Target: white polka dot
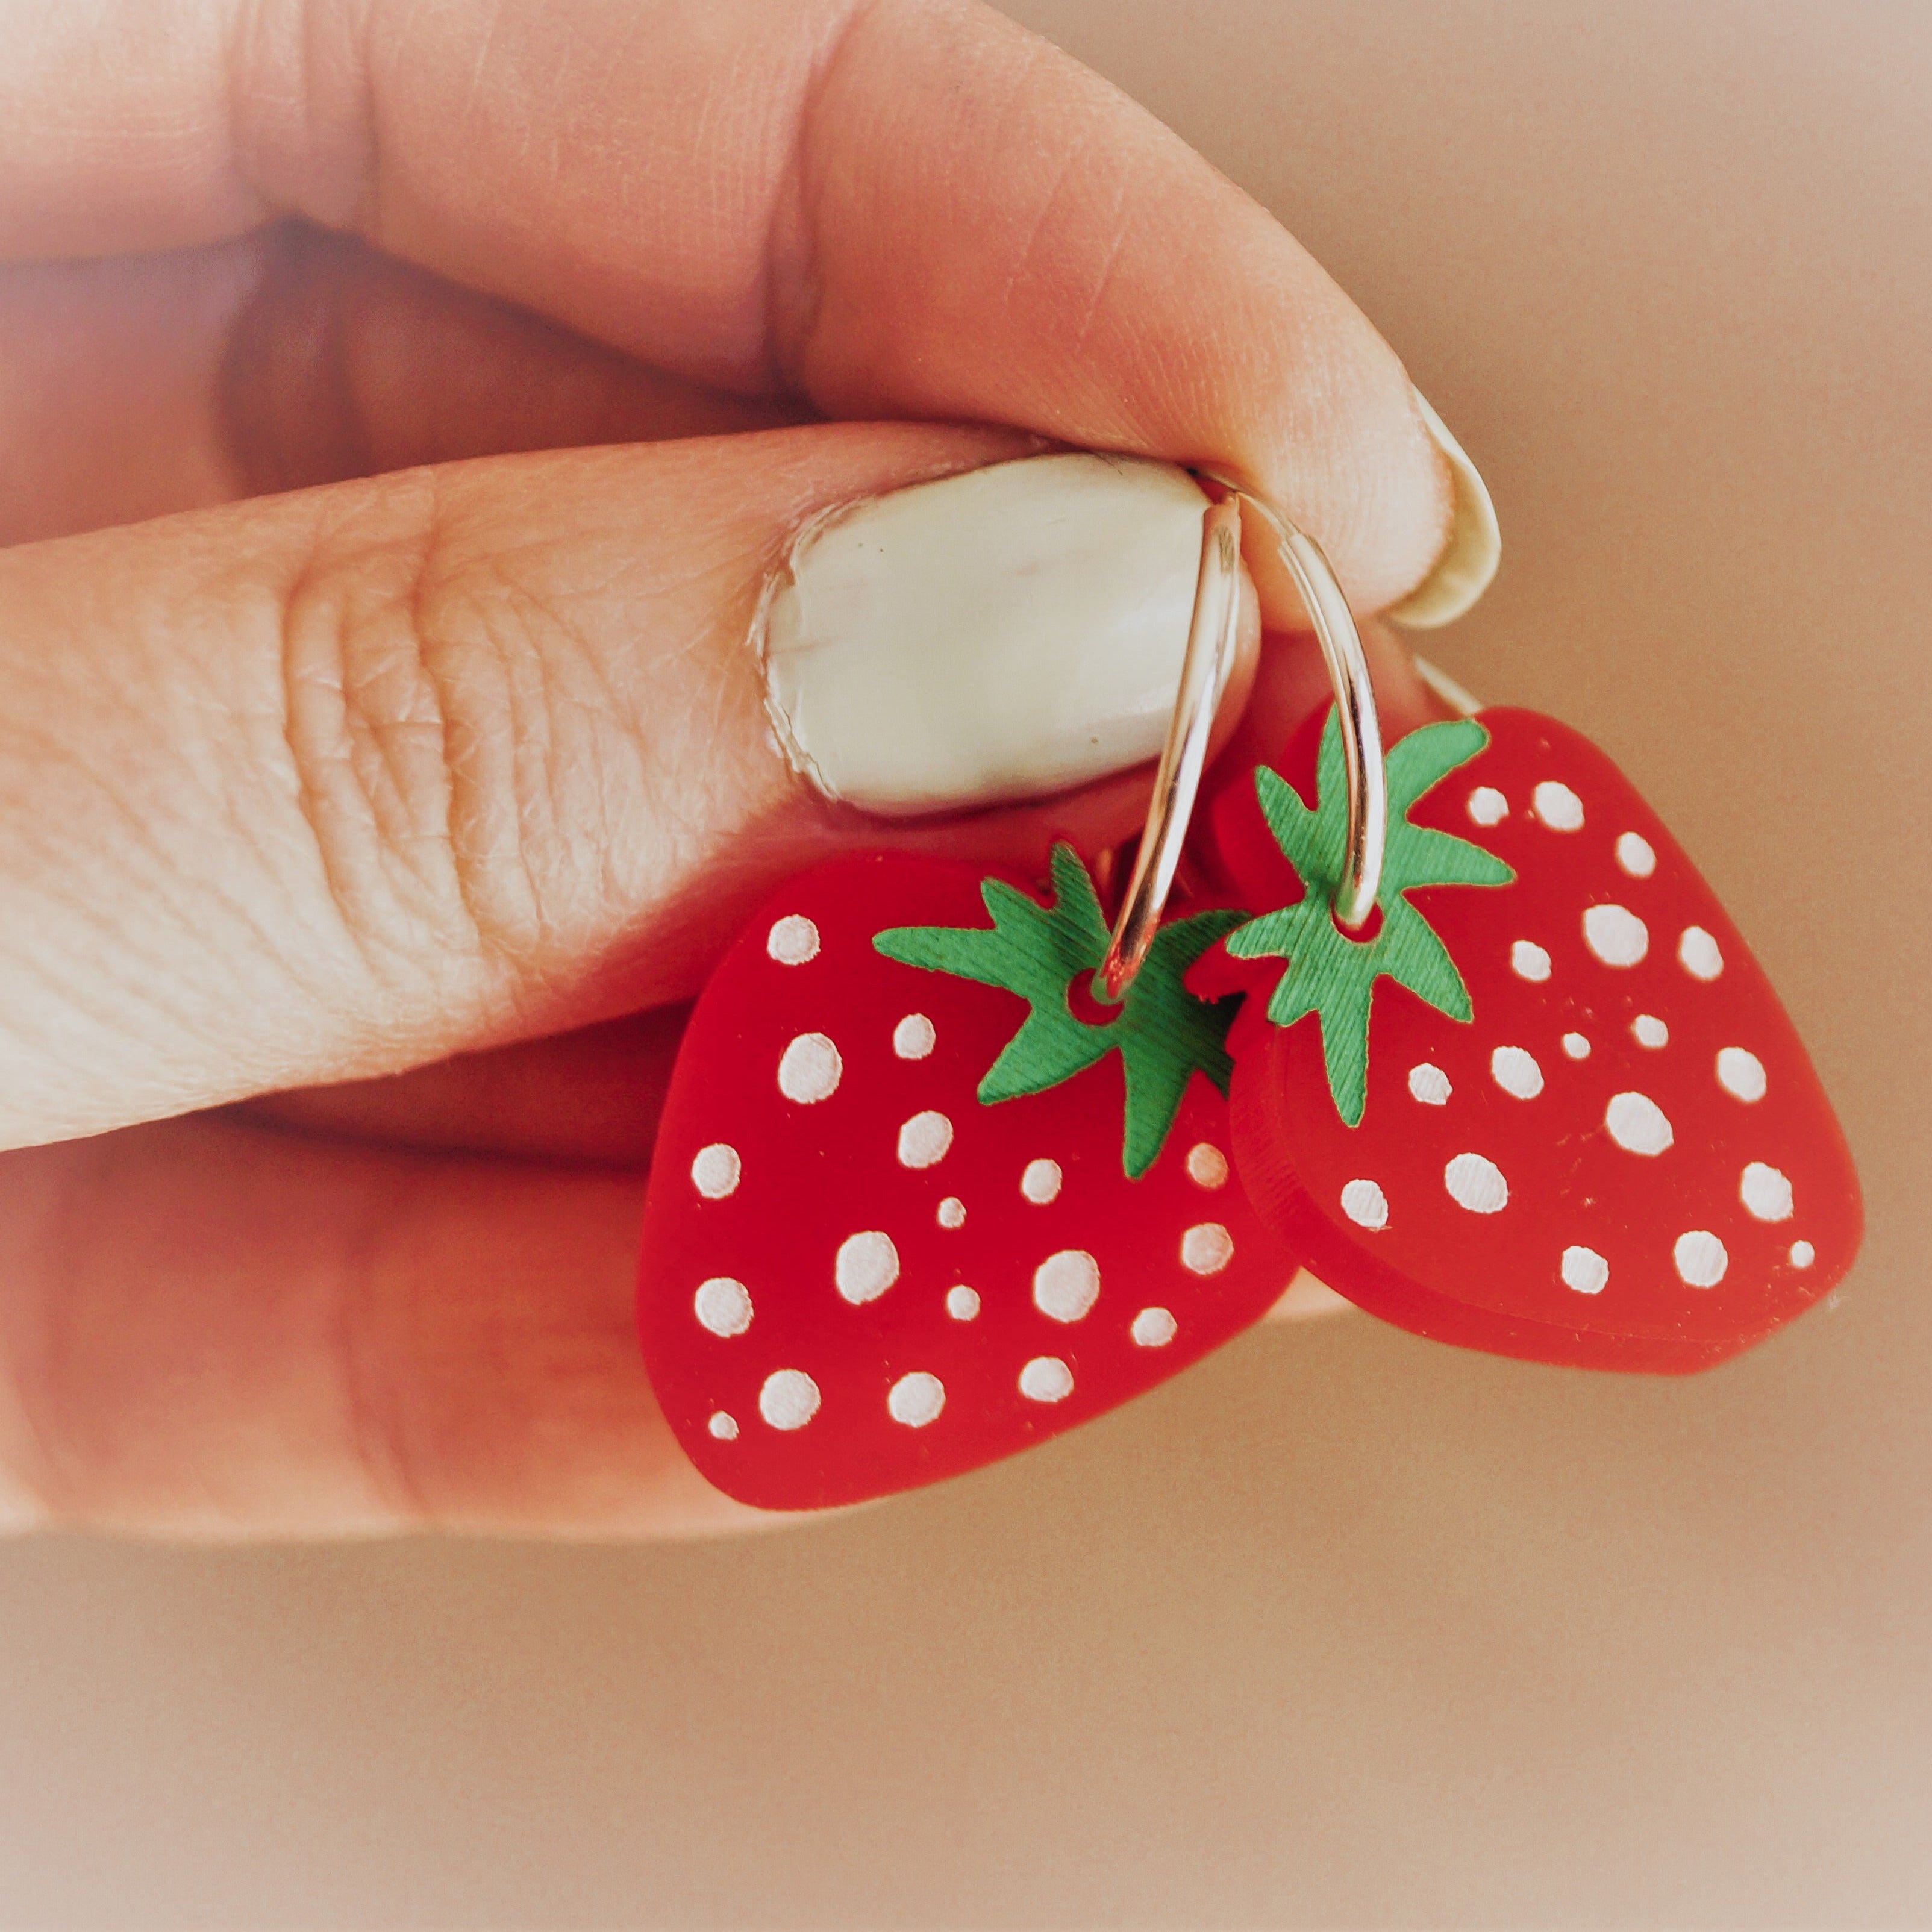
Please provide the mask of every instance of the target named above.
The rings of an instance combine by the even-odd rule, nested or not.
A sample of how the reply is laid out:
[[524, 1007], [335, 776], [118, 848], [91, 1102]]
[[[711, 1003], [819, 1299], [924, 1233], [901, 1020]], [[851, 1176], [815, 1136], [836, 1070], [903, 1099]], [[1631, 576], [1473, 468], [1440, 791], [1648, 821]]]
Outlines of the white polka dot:
[[936, 1032], [932, 1022], [924, 1014], [916, 1012], [906, 1015], [897, 1022], [892, 1040], [896, 1056], [905, 1060], [921, 1060], [932, 1054], [936, 1042]]
[[941, 1228], [949, 1230], [956, 1230], [965, 1223], [966, 1210], [963, 1202], [957, 1197], [947, 1197], [940, 1202], [936, 1214], [937, 1222]]
[[728, 1197], [736, 1190], [742, 1177], [742, 1162], [735, 1148], [726, 1143], [714, 1143], [701, 1148], [694, 1157], [691, 1168], [691, 1179], [698, 1192], [706, 1199], [717, 1200]]
[[1037, 1308], [1052, 1319], [1064, 1324], [1082, 1319], [1092, 1307], [1100, 1289], [1100, 1278], [1097, 1262], [1091, 1254], [1083, 1250], [1064, 1250], [1052, 1255], [1035, 1270], [1033, 1283], [1033, 1299]]
[[1548, 952], [1538, 944], [1526, 940], [1519, 940], [1513, 943], [1510, 956], [1511, 968], [1521, 979], [1536, 983], [1548, 980], [1551, 974], [1551, 958]]
[[1800, 1240], [1792, 1244], [1789, 1252], [1790, 1263], [1800, 1268], [1807, 1268], [1812, 1265], [1816, 1258], [1815, 1249], [1809, 1241]]
[[1020, 1391], [1028, 1400], [1042, 1403], [1058, 1403], [1072, 1393], [1074, 1378], [1066, 1364], [1059, 1358], [1042, 1357], [1031, 1359], [1024, 1364], [1018, 1378]]
[[835, 1260], [835, 1280], [839, 1295], [852, 1305], [862, 1305], [875, 1300], [892, 1286], [899, 1276], [899, 1258], [890, 1235], [874, 1229], [854, 1234], [842, 1244]]
[[937, 1419], [945, 1406], [946, 1392], [939, 1377], [921, 1370], [905, 1375], [892, 1384], [887, 1397], [888, 1412], [893, 1420], [910, 1428], [923, 1428]]
[[1498, 790], [1486, 785], [1477, 787], [1470, 792], [1466, 803], [1467, 814], [1475, 824], [1484, 827], [1493, 826], [1508, 816], [1509, 807], [1505, 796]]
[[774, 1372], [764, 1382], [759, 1396], [759, 1410], [764, 1420], [772, 1427], [787, 1432], [806, 1426], [820, 1409], [820, 1397], [819, 1389], [812, 1377], [801, 1370], [787, 1369]]
[[1173, 1314], [1165, 1307], [1151, 1306], [1142, 1310], [1133, 1319], [1130, 1328], [1131, 1339], [1137, 1346], [1144, 1348], [1162, 1348], [1172, 1342], [1178, 1331], [1178, 1324]]
[[1619, 904], [1607, 904], [1591, 906], [1583, 914], [1582, 928], [1586, 942], [1592, 952], [1605, 964], [1619, 968], [1628, 968], [1640, 962], [1648, 953], [1648, 932], [1643, 921]]
[[784, 1097], [797, 1103], [808, 1105], [822, 1102], [837, 1090], [842, 1075], [842, 1061], [836, 1046], [827, 1036], [815, 1033], [797, 1036], [787, 1046], [778, 1064], [778, 1084]]
[[1715, 938], [1701, 927], [1694, 926], [1685, 928], [1680, 938], [1677, 958], [1687, 971], [1700, 981], [1709, 982], [1721, 974], [1724, 962]]
[[1199, 1142], [1190, 1148], [1186, 1160], [1186, 1172], [1196, 1184], [1210, 1191], [1218, 1190], [1226, 1183], [1229, 1170], [1226, 1157], [1218, 1148], [1207, 1142]]
[[1420, 1063], [1410, 1068], [1407, 1078], [1408, 1089], [1414, 1100], [1423, 1104], [1437, 1106], [1445, 1105], [1454, 1089], [1444, 1071], [1432, 1063]]
[[794, 914], [781, 918], [770, 928], [766, 944], [769, 956], [776, 962], [794, 966], [807, 963], [816, 957], [820, 950], [820, 932], [813, 921], [802, 915]]
[[728, 1412], [720, 1411], [712, 1413], [707, 1423], [708, 1432], [715, 1438], [722, 1441], [734, 1441], [740, 1434], [739, 1426], [735, 1418]]
[[1575, 1061], [1588, 1058], [1592, 1050], [1591, 1043], [1588, 1038], [1580, 1033], [1570, 1031], [1562, 1035], [1562, 1045], [1565, 1055]]
[[1645, 1095], [1632, 1090], [1616, 1094], [1606, 1105], [1605, 1126], [1616, 1144], [1628, 1151], [1648, 1156], [1658, 1156], [1670, 1148], [1675, 1138], [1671, 1123], [1658, 1104]]
[[1528, 1051], [1513, 1045], [1496, 1048], [1491, 1056], [1491, 1073], [1495, 1083], [1504, 1091], [1520, 1100], [1532, 1100], [1544, 1092], [1544, 1080], [1538, 1063]]
[[715, 1336], [728, 1338], [742, 1334], [750, 1326], [754, 1312], [749, 1294], [742, 1283], [728, 1276], [709, 1279], [698, 1288], [694, 1298], [694, 1310], [698, 1322]]
[[1195, 1275], [1204, 1276], [1217, 1274], [1227, 1266], [1234, 1254], [1234, 1244], [1227, 1228], [1221, 1224], [1210, 1222], [1191, 1226], [1184, 1234], [1180, 1251], [1183, 1266]]
[[1669, 1029], [1666, 1022], [1655, 1016], [1642, 1014], [1636, 1016], [1631, 1024], [1630, 1031], [1636, 1042], [1644, 1048], [1654, 1050], [1664, 1047], [1669, 1040]]
[[1628, 832], [1619, 836], [1615, 847], [1616, 862], [1628, 875], [1636, 878], [1648, 878], [1654, 872], [1656, 863], [1655, 852], [1648, 841], [1636, 833]]
[[1545, 781], [1536, 784], [1532, 794], [1532, 807], [1537, 818], [1551, 829], [1565, 832], [1579, 830], [1585, 822], [1582, 801], [1569, 787], [1556, 781]]
[[1591, 1296], [1601, 1292], [1608, 1281], [1610, 1271], [1607, 1262], [1600, 1254], [1586, 1246], [1574, 1245], [1564, 1248], [1561, 1261], [1561, 1277], [1565, 1286], [1575, 1292]]
[[1728, 1255], [1721, 1240], [1711, 1232], [1700, 1230], [1686, 1232], [1678, 1237], [1673, 1246], [1673, 1257], [1677, 1272], [1688, 1286], [1701, 1289], [1714, 1286], [1723, 1279], [1728, 1265]]
[[1793, 1211], [1793, 1191], [1789, 1178], [1779, 1170], [1764, 1162], [1754, 1162], [1745, 1166], [1740, 1180], [1740, 1199], [1752, 1216], [1760, 1221], [1776, 1222], [1790, 1219]]
[[1028, 1162], [1020, 1180], [1020, 1191], [1027, 1200], [1036, 1204], [1048, 1204], [1057, 1198], [1062, 1189], [1064, 1176], [1060, 1164], [1049, 1159], [1039, 1158]]
[[1375, 1232], [1386, 1227], [1388, 1218], [1388, 1205], [1383, 1190], [1372, 1180], [1359, 1178], [1346, 1184], [1341, 1192], [1340, 1204], [1346, 1215], [1358, 1225]]
[[1469, 1212], [1484, 1214], [1500, 1212], [1508, 1204], [1508, 1189], [1505, 1178], [1493, 1162], [1476, 1154], [1465, 1152], [1452, 1159], [1444, 1169], [1444, 1185], [1452, 1199]]
[[1764, 1097], [1767, 1084], [1766, 1071], [1759, 1058], [1745, 1048], [1732, 1046], [1720, 1049], [1716, 1058], [1716, 1076], [1722, 1088], [1741, 1101], [1754, 1103]]
[[952, 1124], [943, 1112], [928, 1109], [910, 1117], [902, 1126], [898, 1136], [897, 1157], [901, 1165], [911, 1169], [923, 1169], [934, 1166], [945, 1156], [953, 1142]]
[[980, 1312], [981, 1298], [976, 1290], [962, 1283], [950, 1289], [946, 1298], [945, 1305], [948, 1316], [956, 1321], [969, 1322], [976, 1318]]

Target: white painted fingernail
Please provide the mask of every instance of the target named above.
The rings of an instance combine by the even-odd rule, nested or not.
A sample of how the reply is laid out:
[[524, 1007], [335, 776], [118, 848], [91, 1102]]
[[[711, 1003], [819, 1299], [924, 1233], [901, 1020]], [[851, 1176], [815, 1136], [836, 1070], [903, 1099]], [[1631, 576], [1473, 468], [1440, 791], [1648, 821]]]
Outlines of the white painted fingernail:
[[764, 599], [760, 624], [769, 713], [788, 756], [829, 796], [880, 814], [905, 815], [1010, 802], [1066, 789], [1155, 757], [1167, 730], [1184, 652], [1201, 555], [1204, 493], [1181, 469], [1134, 459], [1067, 453], [1020, 460], [904, 489], [836, 511], [805, 530]]
[[1385, 614], [1407, 628], [1427, 628], [1445, 625], [1465, 613], [1478, 601], [1496, 573], [1502, 549], [1499, 526], [1490, 493], [1475, 466], [1426, 398], [1412, 390], [1415, 404], [1429, 434], [1450, 466], [1454, 487], [1454, 508], [1449, 539], [1428, 576], [1407, 598]]

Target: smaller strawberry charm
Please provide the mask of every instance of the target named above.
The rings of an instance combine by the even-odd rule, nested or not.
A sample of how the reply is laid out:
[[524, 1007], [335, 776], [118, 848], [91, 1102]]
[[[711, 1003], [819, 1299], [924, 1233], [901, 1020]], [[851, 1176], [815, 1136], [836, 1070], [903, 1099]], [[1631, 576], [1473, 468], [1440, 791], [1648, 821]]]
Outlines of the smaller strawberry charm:
[[891, 855], [833, 862], [793, 882], [746, 928], [694, 1009], [668, 1096], [646, 1205], [638, 1310], [646, 1364], [662, 1407], [687, 1454], [714, 1485], [745, 1502], [778, 1510], [844, 1504], [928, 1483], [993, 1461], [1094, 1417], [1162, 1381], [1260, 1318], [1287, 1286], [1296, 1260], [1253, 1212], [1230, 1169], [1226, 1036], [1238, 1000], [1196, 998], [1183, 977], [1245, 914], [1213, 910], [1165, 924], [1121, 1002], [1104, 1004], [1093, 986], [1110, 937], [1088, 870], [1065, 844], [1054, 850], [1049, 896], [960, 866]]
[[1734, 926], [1662, 824], [1600, 751], [1550, 719], [1505, 709], [1414, 730], [1387, 754], [1388, 818], [1382, 881], [1370, 920], [1351, 934], [1332, 914], [1342, 869], [1346, 813], [1342, 751], [1333, 709], [1297, 739], [1282, 777], [1264, 766], [1217, 802], [1215, 830], [1222, 858], [1252, 904], [1279, 908], [1238, 928], [1191, 977], [1199, 992], [1251, 991], [1232, 1036], [1236, 1166], [1258, 1209], [1321, 1278], [1366, 1310], [1420, 1334], [1507, 1355], [1580, 1366], [1686, 1373], [1740, 1352], [1820, 1298], [1850, 1266], [1861, 1237], [1859, 1192], [1848, 1150], [1796, 1033]]

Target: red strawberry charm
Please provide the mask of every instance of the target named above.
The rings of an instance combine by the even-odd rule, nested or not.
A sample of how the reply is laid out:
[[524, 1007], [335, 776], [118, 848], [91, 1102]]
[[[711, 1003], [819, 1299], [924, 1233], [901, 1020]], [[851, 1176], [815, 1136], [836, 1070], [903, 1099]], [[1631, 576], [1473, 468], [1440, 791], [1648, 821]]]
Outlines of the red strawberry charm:
[[1352, 936], [1333, 917], [1346, 822], [1342, 752], [1332, 711], [1296, 740], [1285, 779], [1265, 768], [1221, 798], [1215, 825], [1222, 855], [1253, 904], [1280, 907], [1235, 931], [1190, 980], [1198, 991], [1255, 988], [1232, 1036], [1236, 1167], [1257, 1208], [1319, 1277], [1368, 1310], [1419, 1334], [1507, 1355], [1581, 1366], [1675, 1373], [1697, 1370], [1742, 1351], [1821, 1297], [1850, 1266], [1862, 1232], [1858, 1182], [1841, 1132], [1792, 1026], [1735, 927], [1668, 832], [1605, 756], [1574, 732], [1534, 713], [1502, 709], [1414, 730], [1389, 749], [1387, 854], [1375, 914]]
[[754, 920], [719, 967], [694, 1011], [667, 1100], [646, 1202], [638, 1306], [645, 1360], [661, 1403], [684, 1450], [713, 1485], [746, 1503], [781, 1510], [844, 1504], [932, 1482], [992, 1462], [1101, 1414], [1168, 1377], [1262, 1316], [1288, 1283], [1296, 1260], [1256, 1216], [1230, 1172], [1226, 1036], [1237, 1001], [1196, 998], [1182, 976], [1244, 914], [1211, 910], [1169, 922], [1118, 1006], [1102, 1005], [1090, 988], [1109, 937], [1086, 868], [1066, 845], [1054, 850], [1049, 899], [965, 867], [891, 855], [833, 862], [793, 882]]

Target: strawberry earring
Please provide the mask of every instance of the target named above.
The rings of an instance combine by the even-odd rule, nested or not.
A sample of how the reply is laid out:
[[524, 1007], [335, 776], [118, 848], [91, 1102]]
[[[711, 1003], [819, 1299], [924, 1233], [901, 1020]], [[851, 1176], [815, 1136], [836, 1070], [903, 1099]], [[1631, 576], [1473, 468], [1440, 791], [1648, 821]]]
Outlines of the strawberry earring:
[[[752, 921], [694, 1007], [667, 1100], [646, 1204], [638, 1310], [646, 1368], [679, 1442], [707, 1480], [742, 1502], [778, 1510], [847, 1504], [961, 1474], [1064, 1431], [1155, 1385], [1260, 1318], [1303, 1263], [1364, 1308], [1419, 1333], [1503, 1354], [1582, 1365], [1682, 1372], [1737, 1353], [1820, 1296], [1850, 1264], [1860, 1228], [1856, 1181], [1841, 1136], [1793, 1030], [1742, 940], [1667, 833], [1600, 752], [1550, 721], [1508, 710], [1421, 728], [1384, 752], [1364, 658], [1345, 601], [1317, 547], [1252, 494], [1228, 486], [1204, 515], [1202, 562], [1178, 699], [1134, 867], [1111, 928], [1089, 867], [1062, 842], [1042, 884], [890, 854], [835, 861], [795, 880]], [[1233, 652], [1243, 513], [1308, 608], [1337, 694], [1282, 759], [1223, 788], [1204, 830], [1241, 902], [1164, 919]]]
[[796, 879], [751, 920], [694, 1008], [666, 1101], [646, 1204], [638, 1308], [646, 1363], [662, 1408], [686, 1453], [710, 1481], [740, 1500], [773, 1510], [833, 1506], [919, 1486], [990, 1462], [1078, 1425], [1156, 1384], [1262, 1317], [1294, 1275], [1298, 1257], [1258, 1217], [1232, 1171], [1226, 1040], [1240, 999], [1196, 995], [1185, 976], [1246, 916], [1230, 908], [1162, 920], [1234, 652], [1239, 568], [1239, 512], [1232, 501], [1209, 506], [1179, 696], [1124, 904], [1110, 930], [1091, 871], [1070, 844], [1055, 845], [1046, 881], [986, 877], [970, 867], [890, 854], [836, 860]]
[[[1604, 754], [1568, 728], [1528, 712], [1490, 709], [1413, 730], [1380, 755], [1372, 692], [1331, 578], [1302, 588], [1337, 684], [1337, 706], [1306, 724], [1277, 771], [1263, 766], [1216, 800], [1213, 834], [1222, 862], [1256, 913], [1196, 969], [1196, 991], [1249, 994], [1230, 1037], [1236, 1167], [1258, 1213], [1320, 1277], [1360, 1306], [1418, 1334], [1505, 1355], [1576, 1366], [1681, 1374], [1710, 1366], [1753, 1345], [1821, 1297], [1850, 1268], [1861, 1238], [1862, 1205], [1850, 1151], [1796, 1031], [1735, 926], [1661, 823]], [[1312, 548], [1267, 506], [1246, 500], [1302, 579]]]

